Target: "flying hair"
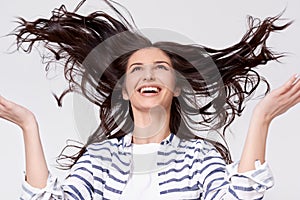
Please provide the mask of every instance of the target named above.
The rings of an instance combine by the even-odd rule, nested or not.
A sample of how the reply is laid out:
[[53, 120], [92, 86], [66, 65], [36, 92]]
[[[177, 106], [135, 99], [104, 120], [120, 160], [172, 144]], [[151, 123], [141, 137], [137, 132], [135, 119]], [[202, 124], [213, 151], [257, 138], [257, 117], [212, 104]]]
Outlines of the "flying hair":
[[[53, 10], [50, 18], [39, 18], [33, 21], [28, 21], [23, 18], [18, 19], [19, 25], [12, 34], [16, 37], [17, 49], [30, 53], [37, 43], [41, 43], [49, 52], [52, 58], [46, 62], [46, 71], [50, 69], [52, 63], [62, 63], [64, 70], [64, 76], [69, 85], [61, 95], [55, 95], [59, 106], [62, 106], [63, 97], [68, 93], [75, 92], [84, 96], [92, 103], [99, 107], [99, 117], [101, 122], [97, 128], [77, 154], [70, 156], [61, 155], [60, 158], [71, 160], [71, 165], [63, 166], [68, 168], [73, 165], [84, 152], [89, 144], [99, 142], [111, 138], [120, 138], [133, 130], [133, 117], [130, 103], [122, 98], [122, 83], [126, 68], [127, 61], [134, 52], [140, 49], [151, 47], [159, 48], [169, 56], [178, 78], [178, 84], [183, 88], [180, 97], [174, 97], [171, 107], [172, 118], [169, 123], [171, 132], [185, 138], [197, 138], [196, 131], [207, 130], [222, 130], [220, 134], [224, 138], [226, 129], [230, 126], [236, 117], [241, 115], [244, 109], [246, 99], [252, 96], [260, 84], [265, 83], [266, 87], [265, 95], [270, 89], [267, 80], [256, 71], [257, 67], [266, 64], [270, 61], [277, 60], [285, 55], [273, 52], [267, 45], [267, 41], [271, 33], [286, 29], [293, 22], [288, 22], [281, 25], [276, 25], [281, 19], [282, 14], [262, 20], [248, 15], [248, 29], [239, 42], [227, 48], [221, 49], [216, 49], [197, 44], [183, 44], [167, 41], [152, 42], [138, 30], [131, 15], [122, 5], [110, 0], [103, 0], [117, 17], [116, 19], [106, 12], [100, 11], [93, 12], [85, 16], [77, 13], [85, 1], [80, 2], [74, 11], [70, 11], [63, 5]], [[227, 163], [232, 162], [228, 147], [219, 142], [202, 138], [214, 144]], [[121, 7], [128, 15], [130, 19], [126, 19], [116, 7]]]

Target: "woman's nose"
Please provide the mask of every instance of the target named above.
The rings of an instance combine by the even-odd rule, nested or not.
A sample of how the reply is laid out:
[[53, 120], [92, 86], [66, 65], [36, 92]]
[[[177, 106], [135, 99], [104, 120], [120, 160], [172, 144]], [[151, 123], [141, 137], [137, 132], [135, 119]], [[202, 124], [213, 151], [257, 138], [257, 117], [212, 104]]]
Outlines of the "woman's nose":
[[144, 75], [143, 80], [151, 81], [155, 80], [155, 75], [154, 70], [151, 66], [151, 69], [149, 66], [148, 69], [147, 67], [145, 71], [144, 69]]

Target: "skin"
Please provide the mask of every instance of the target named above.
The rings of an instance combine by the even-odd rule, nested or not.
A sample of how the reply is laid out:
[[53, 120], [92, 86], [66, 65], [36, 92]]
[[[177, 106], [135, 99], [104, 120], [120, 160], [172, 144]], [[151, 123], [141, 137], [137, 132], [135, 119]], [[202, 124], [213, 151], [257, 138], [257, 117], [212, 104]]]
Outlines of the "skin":
[[[162, 79], [160, 76], [163, 72], [157, 72], [153, 64], [157, 61], [169, 61], [166, 55], [160, 50], [153, 48], [149, 48], [140, 50], [131, 56], [129, 61], [126, 74], [126, 79], [123, 91], [123, 98], [131, 101], [135, 122], [133, 143], [140, 143], [161, 142], [170, 132], [168, 123], [170, 116], [170, 103], [173, 96], [180, 95], [180, 89], [176, 87], [174, 75], [169, 74], [172, 70], [168, 71], [167, 78]], [[268, 129], [273, 119], [282, 114], [295, 105], [300, 102], [300, 82], [295, 75], [282, 86], [266, 95], [256, 106], [253, 113], [239, 166], [239, 172], [244, 172], [255, 169], [254, 163], [258, 159], [261, 163], [265, 162], [266, 141], [268, 133]], [[41, 188], [45, 187], [48, 175], [48, 170], [44, 155], [42, 146], [39, 135], [38, 125], [33, 113], [24, 107], [14, 103], [0, 96], [0, 117], [14, 123], [22, 129], [25, 144], [26, 166], [27, 182], [34, 187]], [[161, 94], [154, 96], [142, 96], [137, 93], [137, 89], [144, 84], [154, 83], [160, 84], [161, 90]], [[130, 65], [137, 62], [146, 68], [142, 68], [142, 73], [133, 77], [130, 74]], [[160, 128], [155, 128], [155, 134], [149, 132], [156, 125]], [[141, 135], [141, 131], [146, 131], [146, 134]]]
[[[265, 161], [266, 142], [268, 134], [268, 129], [273, 119], [282, 114], [300, 102], [300, 83], [298, 75], [294, 75], [282, 86], [274, 90], [261, 100], [256, 106], [253, 112], [244, 147], [239, 166], [239, 172], [245, 172], [250, 170], [255, 169], [254, 164], [255, 161], [258, 160], [262, 163], [266, 162]], [[251, 148], [255, 146], [257, 148]]]
[[[176, 87], [175, 73], [169, 57], [164, 52], [157, 48], [146, 48], [138, 51], [133, 54], [128, 61], [125, 82], [123, 89], [123, 98], [131, 102], [134, 119], [133, 143], [143, 144], [144, 143], [159, 143], [171, 133], [169, 127], [171, 103], [174, 96], [178, 96], [180, 93], [180, 89]], [[142, 93], [140, 90], [145, 87], [150, 87], [159, 88], [159, 92], [155, 93]]]
[[25, 147], [26, 177], [27, 182], [34, 187], [38, 188], [42, 188], [46, 186], [46, 183], [48, 175], [48, 170], [40, 138], [39, 133], [38, 124], [33, 113], [26, 108], [22, 106], [8, 100], [1, 96], [0, 97], [0, 117], [9, 121], [19, 126], [22, 130]]

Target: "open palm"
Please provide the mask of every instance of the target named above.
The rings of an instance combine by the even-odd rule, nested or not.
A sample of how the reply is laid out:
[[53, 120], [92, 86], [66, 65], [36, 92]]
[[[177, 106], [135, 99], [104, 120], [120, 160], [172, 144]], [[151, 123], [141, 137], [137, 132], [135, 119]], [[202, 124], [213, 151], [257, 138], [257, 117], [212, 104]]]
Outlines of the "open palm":
[[36, 120], [34, 116], [33, 113], [26, 108], [13, 102], [8, 100], [1, 96], [0, 97], [0, 118], [10, 121], [14, 123], [23, 129], [28, 125]]
[[272, 91], [264, 98], [259, 102], [255, 109], [259, 112], [265, 116], [265, 119], [270, 121], [276, 117], [284, 113], [288, 110], [295, 105], [300, 102], [300, 82], [298, 76], [294, 76], [288, 80], [285, 84], [278, 88]]

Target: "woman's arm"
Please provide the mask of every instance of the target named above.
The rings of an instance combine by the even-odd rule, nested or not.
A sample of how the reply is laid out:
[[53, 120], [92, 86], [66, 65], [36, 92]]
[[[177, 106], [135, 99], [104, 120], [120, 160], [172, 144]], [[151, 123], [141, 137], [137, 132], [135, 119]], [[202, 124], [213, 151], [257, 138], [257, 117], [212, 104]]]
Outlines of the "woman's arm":
[[241, 158], [238, 170], [240, 173], [248, 171], [255, 169], [255, 161], [258, 160], [262, 163], [264, 163], [265, 159], [266, 141], [268, 133], [268, 129], [271, 122], [274, 118], [282, 114], [292, 107], [296, 104], [300, 102], [300, 83], [297, 76], [293, 76], [284, 85], [268, 94], [265, 98], [260, 101], [254, 109], [248, 132], [245, 144]]
[[17, 125], [22, 129], [23, 133], [24, 142], [25, 148], [26, 170], [26, 179], [29, 184], [34, 187], [38, 188], [42, 188], [46, 186], [48, 175], [48, 170], [41, 143], [39, 134], [38, 125], [34, 115], [27, 109], [4, 98], [0, 95], [0, 118], [2, 118], [12, 122]]

